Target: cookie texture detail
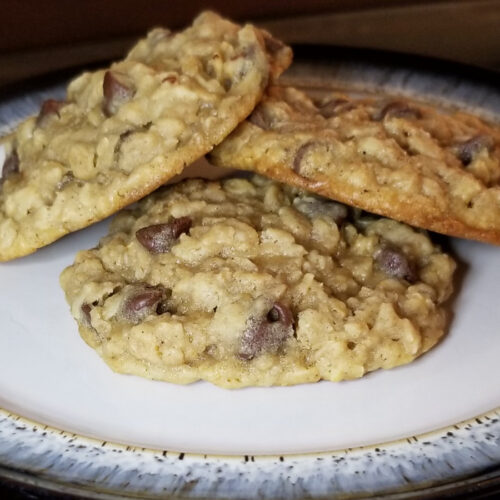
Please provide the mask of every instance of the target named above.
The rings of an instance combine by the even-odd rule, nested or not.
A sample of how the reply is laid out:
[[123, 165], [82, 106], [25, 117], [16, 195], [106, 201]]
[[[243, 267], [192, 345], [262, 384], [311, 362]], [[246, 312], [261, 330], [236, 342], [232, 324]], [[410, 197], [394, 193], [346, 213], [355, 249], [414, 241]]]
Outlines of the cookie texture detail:
[[226, 141], [213, 151], [211, 159], [215, 164], [254, 171], [283, 182], [300, 187], [348, 204], [419, 227], [450, 235], [500, 244], [500, 128], [468, 113], [443, 109], [401, 98], [354, 98], [341, 94], [332, 94], [315, 102], [298, 89], [274, 86], [250, 117], [237, 128]]
[[107, 69], [81, 75], [70, 83], [65, 101], [49, 100], [43, 103], [38, 116], [28, 119], [11, 134], [1, 140], [5, 153], [1, 174], [0, 191], [0, 261], [28, 254], [68, 233], [102, 219], [151, 192], [222, 141], [255, 107], [269, 81], [274, 79], [291, 63], [291, 50], [266, 33], [249, 25], [241, 27], [209, 12], [200, 15], [188, 29], [178, 33], [156, 28], [134, 46], [125, 59]]
[[429, 236], [402, 223], [349, 209], [341, 204], [257, 176], [253, 179], [233, 178], [220, 182], [191, 180], [161, 189], [115, 217], [109, 232], [94, 249], [78, 252], [75, 263], [62, 272], [60, 280], [83, 339], [117, 372], [183, 384], [203, 379], [223, 387], [290, 385], [324, 379], [334, 381], [357, 378], [378, 368], [390, 368], [410, 362], [435, 345], [445, 332], [446, 316], [443, 304], [452, 291], [453, 260], [430, 241]]

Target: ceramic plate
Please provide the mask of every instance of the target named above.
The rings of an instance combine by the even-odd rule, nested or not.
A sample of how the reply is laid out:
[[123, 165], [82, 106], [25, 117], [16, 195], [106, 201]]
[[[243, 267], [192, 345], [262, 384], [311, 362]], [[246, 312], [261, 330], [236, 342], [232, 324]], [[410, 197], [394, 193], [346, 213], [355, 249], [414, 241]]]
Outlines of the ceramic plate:
[[[496, 484], [500, 459], [500, 362], [499, 300], [500, 286], [500, 248], [474, 242], [450, 240], [450, 248], [460, 263], [449, 334], [436, 348], [409, 366], [373, 373], [360, 380], [334, 384], [326, 382], [283, 388], [220, 389], [207, 383], [178, 386], [113, 373], [80, 338], [57, 280], [61, 270], [72, 262], [78, 249], [93, 247], [108, 227], [106, 221], [66, 237], [33, 255], [0, 265], [0, 407], [0, 475], [44, 488], [102, 498], [124, 495], [157, 498], [169, 494], [189, 498], [304, 498], [343, 495], [358, 497], [374, 493], [407, 497], [469, 488], [480, 480]], [[315, 93], [332, 87], [416, 95], [429, 101], [469, 107], [491, 119], [500, 118], [500, 96], [493, 76], [485, 72], [480, 78], [425, 66], [407, 68], [400, 60], [395, 63], [322, 49], [329, 58], [327, 63], [310, 47], [284, 78]], [[25, 115], [35, 113], [44, 97], [61, 95], [63, 86], [38, 84], [35, 89], [25, 89], [0, 102], [0, 131], [5, 132]]]

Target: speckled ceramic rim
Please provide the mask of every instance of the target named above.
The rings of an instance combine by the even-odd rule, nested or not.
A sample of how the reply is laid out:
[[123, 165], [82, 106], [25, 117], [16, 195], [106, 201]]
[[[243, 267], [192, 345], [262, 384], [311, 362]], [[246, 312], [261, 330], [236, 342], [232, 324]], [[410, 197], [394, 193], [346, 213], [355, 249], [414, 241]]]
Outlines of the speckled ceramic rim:
[[[433, 498], [452, 493], [463, 494], [480, 486], [500, 488], [500, 407], [480, 416], [437, 431], [377, 445], [327, 452], [280, 456], [240, 456], [200, 455], [178, 451], [149, 449], [99, 441], [40, 424], [0, 409], [0, 476], [29, 488], [40, 488], [54, 492], [96, 498], [130, 497], [135, 498], [293, 498], [360, 498], [374, 495], [391, 498]], [[407, 93], [414, 88], [419, 88], [427, 97], [447, 95], [451, 102], [482, 110], [490, 109], [497, 118], [500, 112], [500, 95], [495, 74], [466, 68], [457, 65], [429, 64], [427, 60], [414, 60], [408, 57], [371, 54], [369, 58], [362, 52], [317, 47], [298, 50], [293, 73], [286, 77], [288, 82], [324, 87], [325, 80], [332, 79], [342, 83], [352, 79], [367, 82], [366, 75], [370, 74], [370, 88], [388, 88], [393, 92]], [[48, 83], [35, 85], [42, 95], [49, 95], [54, 90], [53, 79]], [[456, 85], [459, 80], [465, 75], [466, 85]], [[319, 78], [310, 78], [312, 66]], [[32, 84], [22, 88], [25, 92]]]
[[[380, 496], [406, 498], [455, 491], [466, 491], [482, 482], [500, 484], [500, 407], [490, 412], [443, 429], [383, 444], [325, 452], [294, 455], [242, 456], [205, 455], [166, 450], [156, 450], [96, 440], [34, 422], [5, 410], [0, 411], [0, 477], [57, 492], [84, 495], [94, 498], [110, 498], [122, 495], [144, 498], [155, 498], [170, 495], [183, 498], [316, 498], [335, 496], [361, 498], [376, 493]], [[265, 493], [261, 489], [263, 484], [267, 484]], [[463, 448], [466, 453], [456, 453]]]

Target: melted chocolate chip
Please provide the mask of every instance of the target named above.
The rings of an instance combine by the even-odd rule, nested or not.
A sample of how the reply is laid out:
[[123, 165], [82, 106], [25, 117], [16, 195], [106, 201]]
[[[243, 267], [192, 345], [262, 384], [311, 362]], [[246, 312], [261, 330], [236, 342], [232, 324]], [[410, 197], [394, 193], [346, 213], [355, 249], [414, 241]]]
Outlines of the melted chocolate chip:
[[6, 179], [10, 176], [14, 174], [19, 172], [19, 158], [16, 151], [13, 151], [5, 160], [2, 169], [2, 174], [0, 179], [0, 183]]
[[348, 210], [346, 206], [337, 202], [324, 199], [325, 200], [307, 196], [302, 197], [298, 197], [293, 200], [294, 207], [303, 214], [311, 218], [322, 216], [328, 217], [334, 220], [336, 224], [340, 224], [348, 215]]
[[349, 111], [355, 108], [355, 104], [347, 99], [342, 97], [337, 97], [339, 98], [334, 98], [322, 103], [318, 106], [318, 110], [321, 115], [325, 118], [330, 118], [337, 115], [341, 112]]
[[81, 305], [82, 318], [82, 322], [87, 328], [91, 328], [92, 327], [91, 322], [91, 310], [92, 308], [90, 304], [85, 303]]
[[182, 233], [187, 233], [191, 227], [192, 223], [192, 219], [189, 217], [181, 217], [179, 218], [173, 218], [167, 223], [152, 225], [139, 229], [136, 233], [136, 237], [140, 244], [146, 248], [151, 253], [156, 254], [169, 252], [176, 241]]
[[416, 281], [418, 277], [415, 269], [403, 252], [398, 249], [391, 247], [386, 247], [381, 249], [375, 258], [377, 263], [382, 271], [391, 277], [395, 277], [400, 279], [404, 279], [412, 283]]
[[121, 315], [125, 320], [135, 324], [137, 324], [150, 314], [157, 313], [158, 306], [165, 297], [165, 290], [161, 287], [149, 287], [146, 285], [137, 285], [131, 294], [129, 294], [124, 301], [121, 310]]
[[254, 125], [264, 130], [270, 130], [272, 127], [272, 119], [266, 111], [262, 105], [258, 105], [250, 116], [249, 115], [248, 121]]
[[312, 141], [308, 141], [300, 146], [297, 150], [293, 162], [293, 171], [299, 175], [303, 175], [302, 172], [303, 168], [302, 164], [304, 157], [310, 149], [315, 147], [319, 145], [319, 143]]
[[36, 120], [36, 126], [43, 127], [47, 123], [48, 119], [55, 115], [60, 116], [59, 112], [62, 107], [66, 104], [64, 101], [60, 101], [53, 99], [48, 99], [43, 102], [38, 116]]
[[265, 317], [251, 321], [249, 326], [244, 332], [242, 336], [238, 356], [242, 359], [248, 361], [264, 352], [275, 353], [293, 333], [293, 317], [289, 307], [277, 301], [268, 312]]
[[103, 104], [103, 111], [106, 116], [110, 116], [116, 113], [120, 107], [131, 99], [135, 95], [135, 90], [132, 83], [127, 76], [111, 71], [106, 71], [103, 81], [103, 93], [104, 97]]
[[402, 101], [392, 101], [384, 106], [378, 111], [373, 114], [372, 118], [376, 121], [381, 121], [387, 117], [403, 118], [408, 119], [418, 119], [422, 118], [422, 114], [421, 110], [413, 106], [406, 102]]
[[461, 162], [463, 166], [467, 166], [474, 161], [481, 151], [485, 150], [491, 152], [493, 149], [495, 144], [492, 137], [485, 135], [478, 135], [466, 141], [456, 145], [455, 149], [457, 157]]

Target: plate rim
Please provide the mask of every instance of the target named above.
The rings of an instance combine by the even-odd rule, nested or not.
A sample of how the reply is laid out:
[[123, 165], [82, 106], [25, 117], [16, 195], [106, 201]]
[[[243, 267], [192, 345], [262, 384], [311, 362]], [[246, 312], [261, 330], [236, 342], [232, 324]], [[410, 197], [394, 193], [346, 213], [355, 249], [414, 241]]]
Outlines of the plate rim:
[[[307, 471], [319, 461], [334, 457], [340, 460], [346, 456], [360, 454], [369, 457], [378, 474], [388, 473], [384, 460], [387, 453], [394, 453], [400, 448], [404, 450], [413, 445], [433, 446], [460, 433], [485, 432], [486, 436], [493, 436], [500, 444], [500, 406], [482, 414], [442, 428], [396, 440], [356, 447], [317, 452], [281, 454], [245, 455], [240, 454], [230, 455], [207, 453], [208, 454], [157, 449], [107, 441], [71, 432], [27, 418], [0, 407], [0, 478], [19, 483], [23, 488], [27, 486], [42, 490], [80, 496], [84, 493], [87, 498], [108, 499], [122, 497], [124, 490], [105, 488], [93, 478], [84, 480], [74, 477], [69, 480], [63, 480], [47, 473], [51, 469], [43, 464], [38, 468], [29, 460], [13, 465], [5, 463], [2, 435], [6, 422], [20, 431], [29, 431], [27, 435], [34, 435], [39, 432], [56, 440], [70, 456], [64, 459], [77, 461], [81, 449], [85, 454], [88, 447], [100, 451], [102, 456], [116, 457], [116, 453], [148, 455], [157, 461], [159, 455], [174, 462], [191, 464], [193, 470], [203, 476], [203, 465], [213, 463], [221, 470], [234, 474], [234, 465], [239, 469], [243, 466], [249, 476], [263, 463], [265, 467], [271, 464], [283, 474], [293, 463], [301, 471]], [[465, 467], [458, 471], [455, 475], [432, 480], [413, 482], [412, 478], [405, 478], [404, 483], [387, 484], [377, 497], [394, 499], [435, 498], [435, 494], [479, 492], [479, 488], [488, 487], [498, 491], [500, 487], [500, 451], [499, 447], [494, 468], [488, 462], [488, 454], [482, 450], [474, 457], [476, 468], [472, 473]], [[127, 498], [165, 498], [178, 497], [171, 491], [167, 496], [151, 490], [127, 490]], [[348, 494], [349, 498], [365, 498], [372, 497], [371, 493], [361, 490], [353, 494]], [[417, 453], [417, 459], [426, 459], [425, 453]], [[195, 498], [220, 498], [216, 493], [213, 497], [195, 496]], [[329, 491], [328, 494], [346, 494], [345, 492]], [[287, 498], [279, 495], [264, 498]], [[243, 488], [242, 494], [248, 494], [250, 490]], [[482, 463], [477, 463], [477, 457], [484, 459]], [[142, 470], [134, 469], [139, 477]], [[193, 498], [188, 494], [179, 498]], [[317, 498], [315, 494], [303, 498]], [[248, 498], [236, 494], [235, 498]]]
[[[498, 420], [500, 429], [500, 405], [488, 411], [452, 424], [428, 431], [401, 438], [364, 445], [336, 448], [321, 451], [282, 453], [235, 454], [194, 452], [170, 449], [167, 450], [169, 454], [179, 455], [183, 457], [204, 458], [211, 457], [217, 459], [231, 460], [251, 457], [255, 459], [286, 458], [292, 459], [297, 458], [315, 458], [323, 456], [329, 456], [333, 453], [337, 454], [360, 451], [371, 451], [383, 447], [398, 446], [410, 440], [424, 441], [445, 435], [449, 432], [467, 427], [471, 427], [477, 424], [482, 425], [484, 419], [496, 424]], [[0, 423], [2, 418], [9, 418], [18, 425], [23, 424], [28, 427], [41, 428], [45, 432], [78, 439], [91, 445], [119, 449], [124, 449], [128, 451], [139, 451], [153, 454], [163, 453], [166, 449], [122, 443], [115, 441], [96, 438], [77, 432], [67, 431], [57, 426], [46, 424], [11, 411], [0, 406]]]

